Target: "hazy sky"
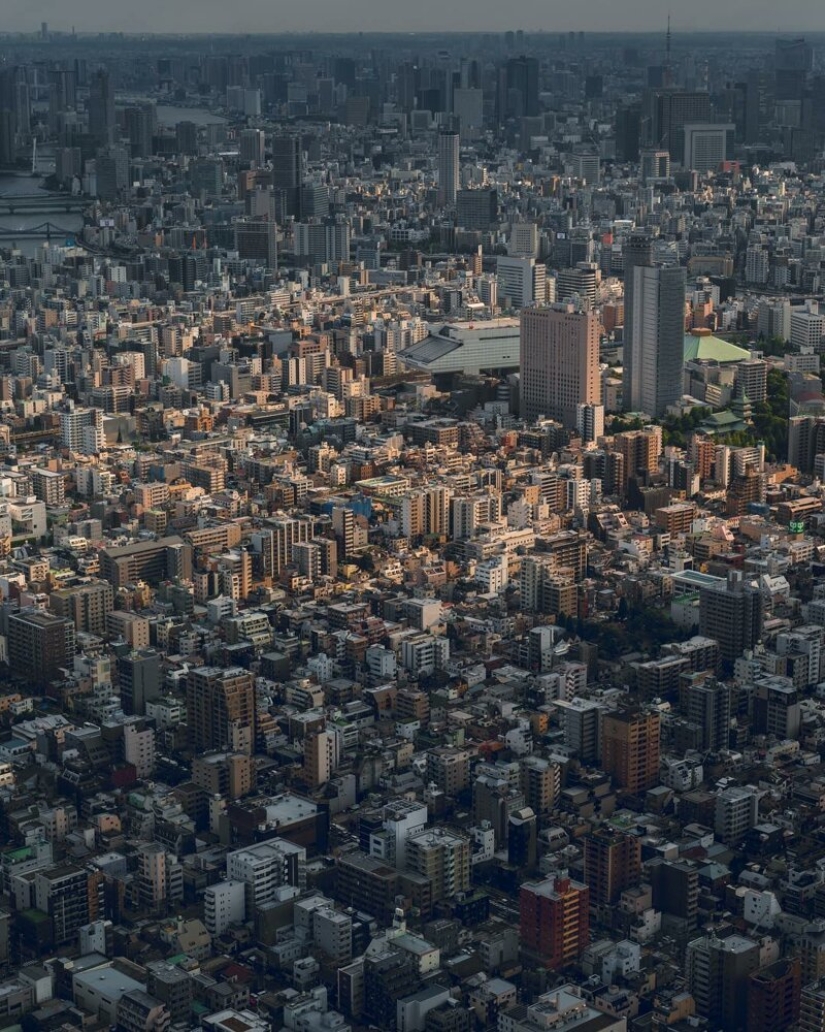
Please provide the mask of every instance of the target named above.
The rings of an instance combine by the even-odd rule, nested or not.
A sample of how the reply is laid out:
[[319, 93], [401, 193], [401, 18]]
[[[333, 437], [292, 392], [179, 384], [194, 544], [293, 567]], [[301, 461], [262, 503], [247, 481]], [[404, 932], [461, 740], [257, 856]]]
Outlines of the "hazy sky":
[[[78, 30], [145, 32], [229, 32], [328, 31], [336, 32], [469, 30], [500, 31], [508, 29], [563, 31], [578, 29], [597, 31], [662, 29], [668, 7], [662, 0], [429, 0], [131, 0], [2, 0], [3, 30], [34, 31], [45, 20], [51, 28], [67, 31], [74, 25]], [[768, 32], [825, 31], [825, 16], [820, 0], [715, 0], [694, 0], [689, 4], [671, 4], [673, 31], [748, 29]]]

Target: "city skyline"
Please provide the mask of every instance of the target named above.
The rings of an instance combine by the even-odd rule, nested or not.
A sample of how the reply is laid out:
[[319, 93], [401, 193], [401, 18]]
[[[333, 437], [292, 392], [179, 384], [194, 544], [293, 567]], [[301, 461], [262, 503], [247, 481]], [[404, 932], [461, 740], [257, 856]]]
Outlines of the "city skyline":
[[[262, 0], [245, 0], [229, 7], [214, 0], [205, 0], [197, 6], [197, 24], [193, 24], [192, 12], [154, 0], [124, 9], [95, 0], [80, 0], [69, 6], [46, 0], [33, 4], [12, 0], [6, 11], [5, 26], [10, 32], [35, 32], [44, 21], [55, 31], [113, 31], [129, 33], [260, 33], [459, 32], [467, 32], [467, 11], [459, 6], [450, 10], [432, 0], [422, 0], [415, 7], [380, 4], [375, 0], [353, 0], [345, 6], [322, 0], [311, 0], [288, 10], [276, 10]], [[546, 5], [537, 0], [519, 0], [504, 11], [491, 0], [479, 0], [473, 6], [473, 31], [496, 32], [521, 29], [527, 32], [654, 32], [666, 20], [668, 11], [652, 0], [626, 0], [622, 5], [612, 5], [603, 0], [586, 0], [573, 8], [560, 4]], [[730, 31], [773, 32], [784, 34], [825, 31], [825, 24], [815, 8], [801, 0], [790, 0], [779, 15], [775, 6], [764, 0], [749, 4], [742, 0], [725, 0], [721, 3], [700, 0], [688, 11], [671, 11], [672, 32]]]

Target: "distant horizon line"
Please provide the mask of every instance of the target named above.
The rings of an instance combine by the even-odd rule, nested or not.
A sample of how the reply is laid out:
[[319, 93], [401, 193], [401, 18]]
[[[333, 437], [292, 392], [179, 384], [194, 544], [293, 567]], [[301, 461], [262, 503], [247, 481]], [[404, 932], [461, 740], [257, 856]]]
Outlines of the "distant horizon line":
[[[511, 32], [534, 36], [567, 36], [572, 35], [603, 36], [662, 37], [667, 30], [600, 29], [486, 29], [464, 30], [460, 29], [426, 30], [393, 29], [341, 30], [294, 29], [277, 31], [267, 31], [252, 29], [241, 31], [218, 30], [204, 31], [158, 31], [115, 29], [102, 30], [88, 29], [53, 29], [47, 26], [48, 36], [72, 37], [77, 36], [96, 38], [114, 36], [142, 38], [192, 38], [215, 37], [240, 38], [252, 36], [268, 37], [311, 36], [359, 37], [366, 36], [423, 36], [427, 37], [462, 36], [503, 36]], [[682, 36], [709, 36], [713, 35], [768, 36], [774, 38], [825, 37], [825, 30], [785, 29], [781, 31], [769, 29], [709, 28], [692, 28], [688, 29], [671, 29], [671, 38]], [[10, 37], [32, 37], [45, 42], [41, 28], [27, 29], [6, 29], [0, 30], [0, 40]]]

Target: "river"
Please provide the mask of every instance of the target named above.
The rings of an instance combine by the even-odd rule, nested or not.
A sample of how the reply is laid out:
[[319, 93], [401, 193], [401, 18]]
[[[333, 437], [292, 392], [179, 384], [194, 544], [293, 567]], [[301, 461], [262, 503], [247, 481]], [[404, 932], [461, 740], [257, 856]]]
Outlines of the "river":
[[182, 121], [188, 121], [200, 126], [212, 124], [226, 124], [226, 119], [204, 108], [162, 105], [159, 104], [156, 109], [158, 124], [166, 126], [173, 126]]
[[[59, 210], [14, 214], [4, 214], [0, 212], [0, 231], [4, 235], [0, 241], [0, 248], [10, 248], [15, 247], [28, 256], [34, 256], [46, 238], [29, 238], [17, 240], [4, 236], [9, 231], [23, 231], [34, 228], [48, 221], [67, 231], [67, 235], [76, 233], [83, 227], [83, 218], [81, 213], [75, 211], [67, 212]], [[37, 193], [42, 186], [44, 180], [28, 175], [16, 175], [0, 173], [0, 196], [16, 195], [28, 195]], [[57, 234], [52, 237], [52, 242], [62, 242], [61, 235]]]

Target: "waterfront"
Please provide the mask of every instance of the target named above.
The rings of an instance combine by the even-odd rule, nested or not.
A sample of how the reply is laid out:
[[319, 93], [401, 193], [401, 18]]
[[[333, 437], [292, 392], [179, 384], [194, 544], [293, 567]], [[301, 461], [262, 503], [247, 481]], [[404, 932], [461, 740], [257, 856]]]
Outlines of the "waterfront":
[[[76, 211], [68, 212], [59, 210], [35, 212], [25, 212], [10, 214], [0, 213], [0, 247], [5, 248], [15, 247], [28, 256], [34, 256], [41, 244], [45, 242], [43, 238], [22, 238], [18, 241], [4, 236], [8, 231], [24, 233], [48, 221], [66, 231], [68, 235], [79, 232], [83, 224], [83, 215]], [[44, 180], [33, 176], [4, 173], [0, 175], [0, 197], [30, 195], [39, 192], [42, 188]], [[62, 239], [58, 233], [52, 238], [56, 243]], [[48, 196], [44, 190], [44, 197]]]

